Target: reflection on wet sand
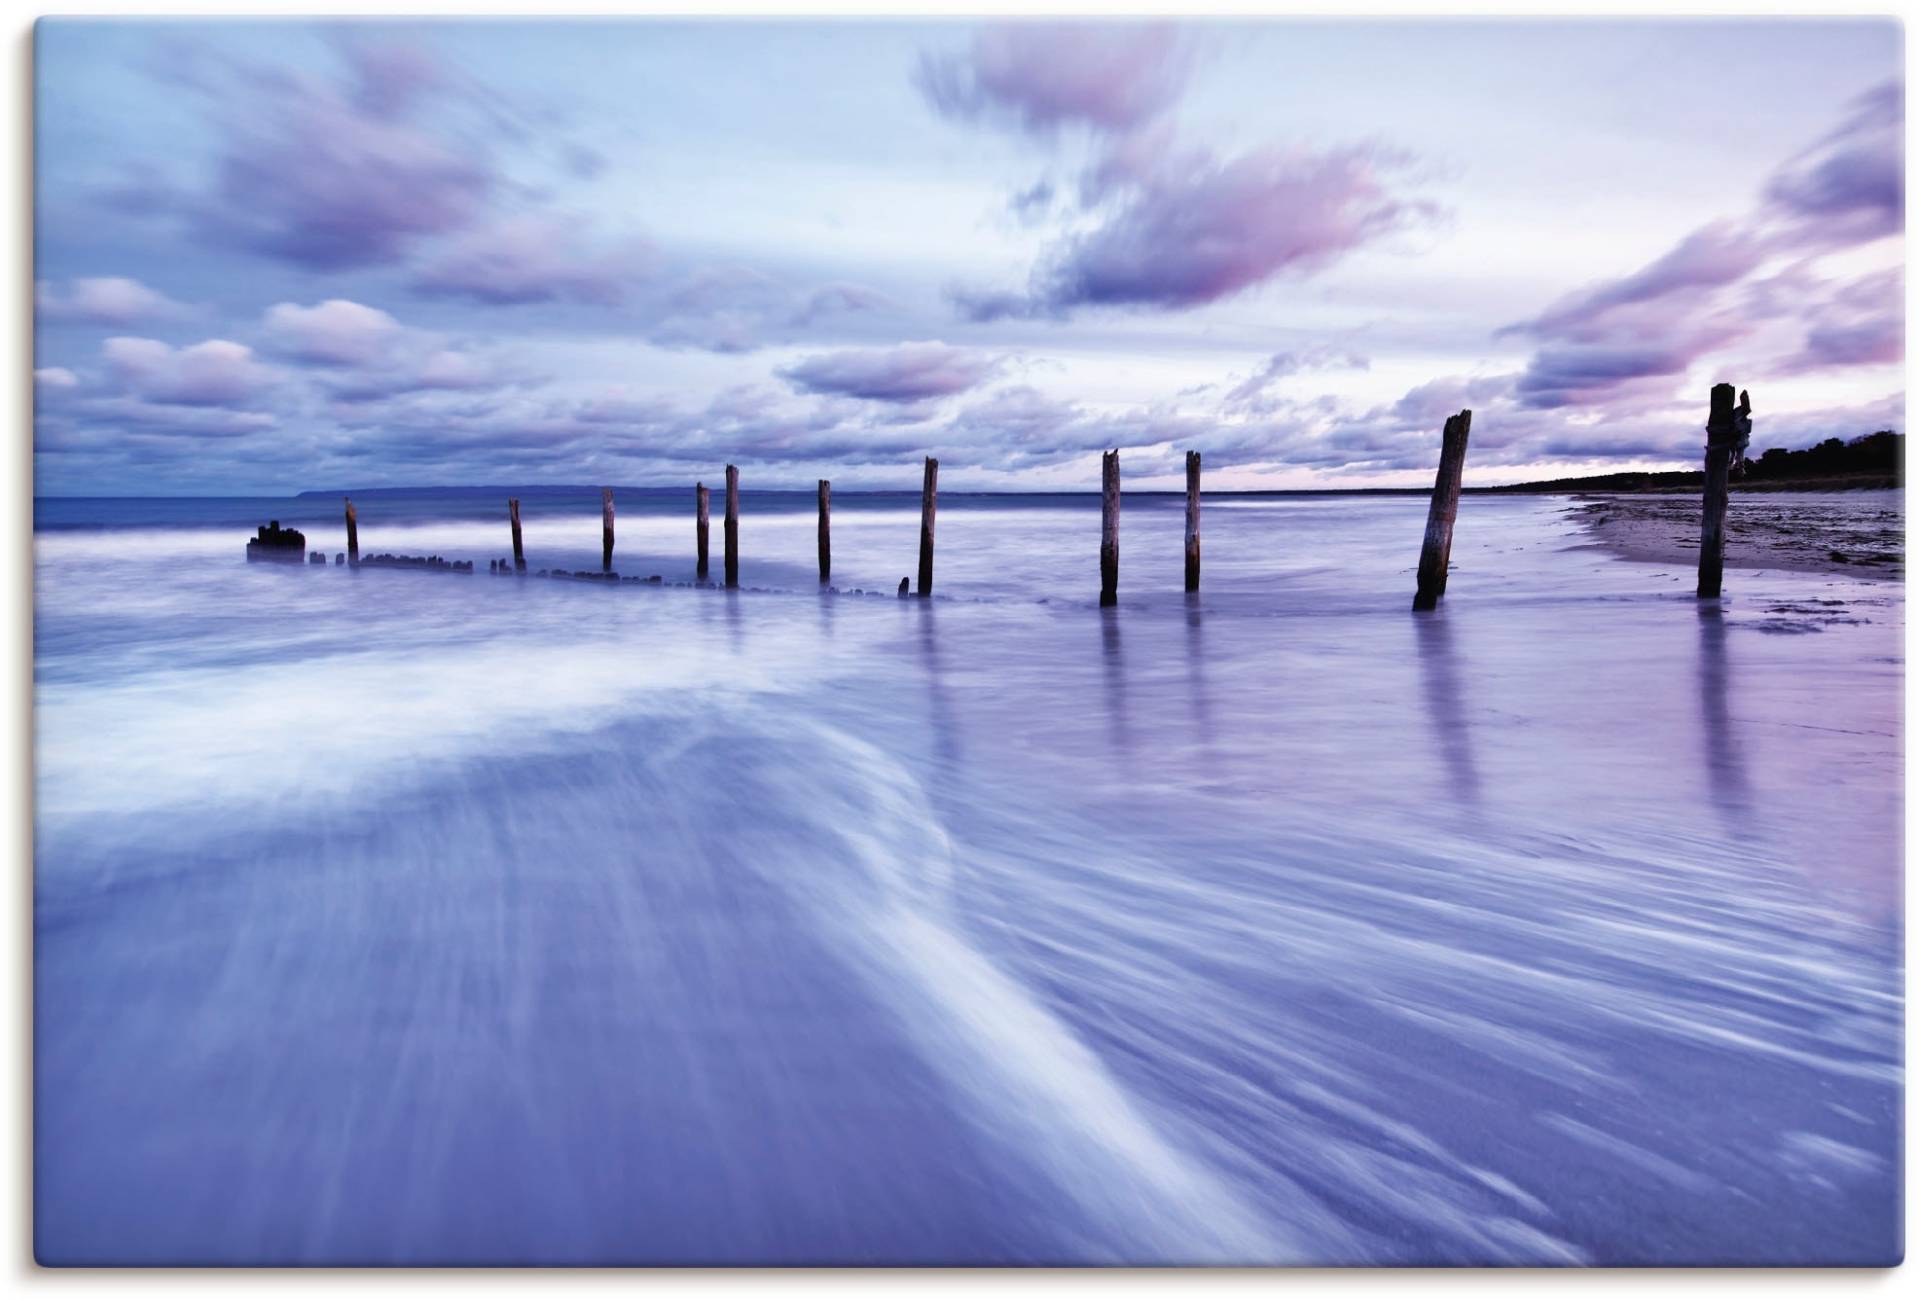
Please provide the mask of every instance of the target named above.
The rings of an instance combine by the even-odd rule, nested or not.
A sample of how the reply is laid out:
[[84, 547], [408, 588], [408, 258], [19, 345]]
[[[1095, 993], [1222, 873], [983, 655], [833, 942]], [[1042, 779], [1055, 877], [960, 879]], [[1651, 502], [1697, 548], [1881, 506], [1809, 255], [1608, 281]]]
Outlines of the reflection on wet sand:
[[1701, 716], [1703, 724], [1703, 760], [1707, 797], [1730, 830], [1749, 833], [1753, 799], [1745, 758], [1734, 733], [1729, 711], [1730, 675], [1726, 652], [1727, 627], [1722, 606], [1704, 602], [1698, 609], [1699, 645], [1697, 668]]
[[1468, 720], [1461, 701], [1460, 675], [1452, 630], [1445, 610], [1420, 614], [1414, 618], [1419, 661], [1427, 715], [1445, 774], [1449, 793], [1457, 804], [1477, 807], [1480, 799], [1480, 780], [1474, 756]]
[[1101, 649], [1104, 672], [1103, 702], [1111, 742], [1115, 752], [1130, 765], [1132, 753], [1128, 721], [1127, 681], [1118, 608], [1109, 607], [1099, 610], [1101, 629]]

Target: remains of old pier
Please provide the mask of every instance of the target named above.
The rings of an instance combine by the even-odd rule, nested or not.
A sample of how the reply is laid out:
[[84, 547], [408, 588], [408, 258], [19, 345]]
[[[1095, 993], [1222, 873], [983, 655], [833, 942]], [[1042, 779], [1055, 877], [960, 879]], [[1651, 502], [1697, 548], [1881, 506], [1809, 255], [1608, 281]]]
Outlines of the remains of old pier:
[[724, 528], [724, 574], [726, 588], [738, 588], [738, 469], [730, 464], [725, 467]]
[[1101, 608], [1117, 604], [1117, 585], [1119, 554], [1120, 483], [1118, 453], [1117, 449], [1102, 453], [1102, 525], [1100, 555], [1101, 587], [1099, 601]]
[[610, 572], [612, 568], [612, 559], [615, 542], [615, 512], [612, 488], [602, 488], [602, 531], [603, 571]]
[[918, 573], [918, 595], [923, 598], [930, 597], [933, 580], [935, 521], [937, 498], [938, 460], [927, 457], [923, 468]]
[[1189, 450], [1186, 454], [1185, 566], [1184, 590], [1190, 593], [1198, 591], [1200, 578], [1200, 504], [1201, 452]]
[[1751, 433], [1751, 410], [1747, 392], [1740, 391], [1736, 409], [1733, 384], [1721, 383], [1711, 389], [1704, 468], [1704, 487], [1697, 592], [1697, 598], [1718, 598], [1721, 593], [1724, 560], [1725, 528], [1731, 470], [1744, 456]]
[[356, 510], [351, 498], [344, 498], [344, 510], [347, 539], [347, 556], [349, 564], [357, 564], [359, 560], [359, 551], [357, 531], [357, 517]]
[[270, 562], [303, 563], [305, 558], [305, 536], [297, 530], [281, 528], [277, 519], [258, 529], [256, 537], [247, 542], [245, 551], [248, 562]]
[[527, 565], [524, 554], [519, 498], [509, 498], [508, 502], [514, 569], [523, 571]]
[[1428, 611], [1435, 608], [1446, 587], [1452, 537], [1457, 510], [1471, 418], [1471, 410], [1463, 410], [1445, 421], [1441, 453], [1435, 486], [1430, 502], [1427, 525], [1417, 573], [1417, 589], [1412, 607], [1417, 611]]
[[830, 500], [831, 485], [829, 480], [822, 479], [817, 482], [818, 509], [817, 542], [819, 581], [824, 584], [829, 581], [831, 571]]
[[709, 489], [702, 483], [697, 483], [695, 490], [696, 530], [696, 576], [703, 579], [707, 576], [709, 567]]

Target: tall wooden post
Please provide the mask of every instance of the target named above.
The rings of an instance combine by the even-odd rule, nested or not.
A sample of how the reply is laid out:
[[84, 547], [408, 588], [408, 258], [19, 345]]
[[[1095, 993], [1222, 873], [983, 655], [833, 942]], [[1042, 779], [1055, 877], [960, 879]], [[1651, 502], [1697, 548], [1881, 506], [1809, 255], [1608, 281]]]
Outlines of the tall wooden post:
[[526, 565], [523, 546], [522, 528], [520, 516], [520, 503], [518, 498], [508, 498], [513, 557], [516, 569], [524, 569]]
[[1750, 405], [1747, 393], [1741, 390], [1736, 410], [1734, 385], [1721, 383], [1711, 389], [1707, 444], [1705, 449], [1703, 510], [1697, 590], [1697, 598], [1717, 598], [1721, 595], [1724, 556], [1725, 520], [1728, 504], [1730, 470], [1736, 456], [1744, 452], [1751, 431]]
[[357, 535], [357, 515], [355, 507], [350, 498], [344, 498], [345, 523], [347, 535], [347, 547], [348, 563], [357, 565], [359, 561], [359, 551]]
[[709, 489], [702, 483], [696, 483], [696, 577], [703, 578], [707, 577], [709, 566]]
[[1201, 455], [1198, 451], [1187, 451], [1186, 458], [1185, 580], [1185, 591], [1190, 593], [1199, 590], [1200, 572], [1200, 501]]
[[1101, 586], [1100, 607], [1114, 606], [1117, 602], [1117, 581], [1119, 554], [1120, 483], [1118, 449], [1102, 453], [1102, 538], [1100, 552]]
[[918, 595], [923, 598], [930, 596], [933, 579], [933, 572], [938, 460], [928, 457], [924, 463], [918, 577]]
[[610, 571], [615, 541], [614, 521], [615, 515], [612, 488], [603, 488], [602, 496], [603, 534], [603, 571]]
[[723, 522], [724, 540], [724, 569], [725, 585], [729, 588], [738, 587], [738, 470], [734, 465], [727, 465], [725, 471], [724, 516]]
[[1430, 504], [1426, 530], [1417, 572], [1417, 589], [1412, 608], [1417, 611], [1433, 610], [1446, 588], [1452, 536], [1457, 510], [1471, 419], [1471, 410], [1463, 410], [1445, 421], [1439, 465]]
[[818, 507], [817, 546], [820, 583], [829, 582], [831, 567], [830, 514], [830, 480], [818, 480]]

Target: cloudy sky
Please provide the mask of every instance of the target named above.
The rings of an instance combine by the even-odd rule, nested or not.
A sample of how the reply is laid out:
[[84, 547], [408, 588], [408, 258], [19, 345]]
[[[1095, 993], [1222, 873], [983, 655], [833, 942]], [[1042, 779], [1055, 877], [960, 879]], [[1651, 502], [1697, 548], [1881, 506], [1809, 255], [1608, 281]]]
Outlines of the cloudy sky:
[[365, 24], [42, 22], [36, 40], [36, 490], [43, 494], [252, 492], [431, 483], [681, 484], [735, 461], [756, 485], [914, 486], [925, 453], [951, 488], [1093, 487], [1100, 448], [1119, 446], [1129, 482], [1174, 486], [1181, 451], [1200, 448], [1215, 486], [1413, 485], [1430, 479], [1444, 415], [1474, 409], [1470, 484], [1696, 460], [1709, 385], [1724, 378], [1753, 390], [1756, 449], [1903, 426], [1903, 62], [1892, 21], [1438, 22], [1397, 21], [1139, 25], [678, 22]]

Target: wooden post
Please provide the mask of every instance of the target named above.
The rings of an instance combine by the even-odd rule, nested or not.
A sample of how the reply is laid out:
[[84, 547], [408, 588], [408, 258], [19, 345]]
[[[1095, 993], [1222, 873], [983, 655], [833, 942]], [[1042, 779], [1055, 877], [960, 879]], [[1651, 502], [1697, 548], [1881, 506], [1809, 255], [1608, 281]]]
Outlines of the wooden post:
[[1452, 536], [1457, 510], [1471, 418], [1471, 410], [1463, 410], [1445, 421], [1440, 458], [1417, 575], [1417, 589], [1412, 608], [1417, 611], [1433, 610], [1446, 588]]
[[1109, 607], [1117, 604], [1117, 581], [1119, 554], [1120, 483], [1118, 449], [1102, 453], [1102, 537], [1100, 553], [1101, 586], [1100, 607]]
[[817, 542], [819, 573], [819, 580], [822, 584], [829, 582], [831, 567], [830, 518], [830, 480], [818, 480], [818, 509]]
[[1185, 591], [1190, 593], [1199, 590], [1200, 572], [1200, 499], [1201, 453], [1189, 450], [1186, 454], [1187, 485], [1185, 535]]
[[523, 545], [522, 528], [520, 516], [520, 503], [518, 498], [509, 498], [508, 502], [513, 556], [515, 568], [523, 570], [526, 566]]
[[615, 515], [612, 488], [603, 488], [602, 494], [603, 534], [603, 571], [610, 571], [615, 539], [614, 525]]
[[696, 577], [703, 578], [707, 577], [709, 565], [709, 489], [702, 483], [696, 483]]
[[935, 458], [927, 457], [924, 464], [918, 578], [918, 595], [923, 598], [930, 596], [933, 578], [934, 547], [938, 462]]
[[357, 516], [355, 507], [350, 498], [343, 498], [345, 503], [344, 507], [347, 538], [347, 554], [349, 564], [357, 565], [359, 561], [359, 550], [357, 536]]
[[1705, 449], [1703, 511], [1697, 587], [1697, 598], [1717, 598], [1721, 595], [1729, 475], [1735, 457], [1745, 451], [1751, 426], [1749, 397], [1745, 391], [1739, 392], [1739, 404], [1736, 410], [1733, 384], [1719, 384], [1711, 389], [1707, 444]]
[[729, 588], [738, 587], [738, 470], [734, 465], [727, 465], [725, 471], [724, 519], [724, 557], [725, 585]]

